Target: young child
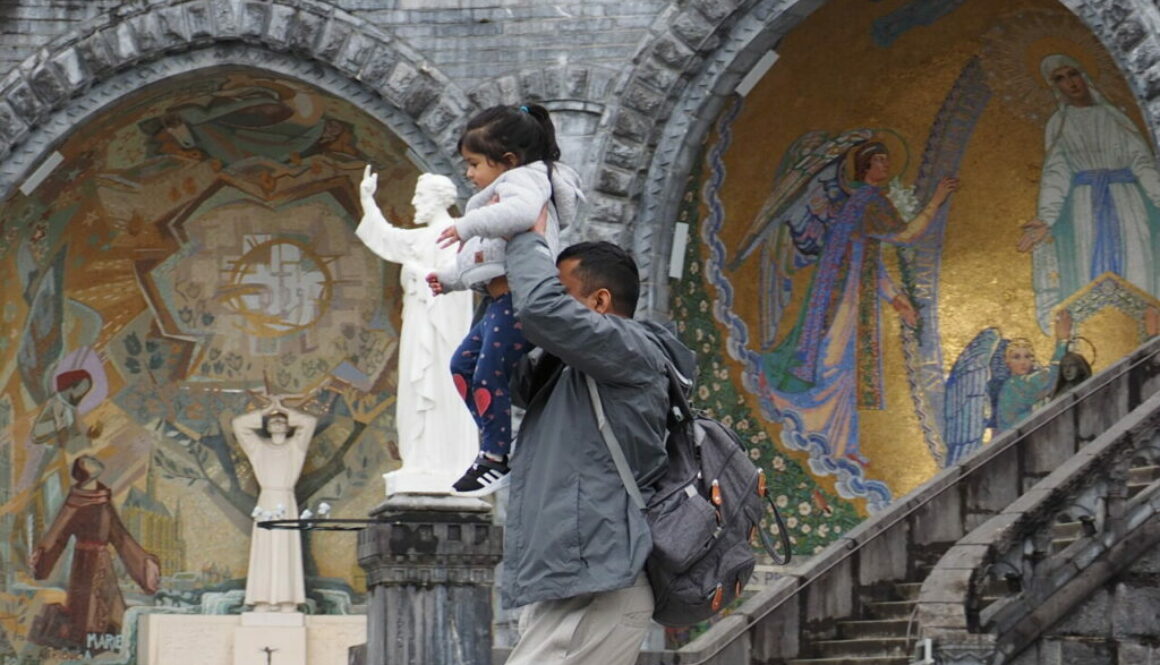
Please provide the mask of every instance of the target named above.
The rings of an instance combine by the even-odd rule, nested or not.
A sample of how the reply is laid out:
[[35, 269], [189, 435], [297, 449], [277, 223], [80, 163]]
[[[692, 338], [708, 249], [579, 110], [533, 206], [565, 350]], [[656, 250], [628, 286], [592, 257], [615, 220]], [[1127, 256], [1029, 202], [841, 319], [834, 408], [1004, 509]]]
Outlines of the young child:
[[580, 178], [572, 168], [558, 162], [560, 152], [548, 111], [539, 105], [489, 107], [471, 119], [457, 146], [467, 165], [466, 177], [480, 190], [468, 201], [465, 214], [439, 236], [441, 246], [461, 243], [455, 267], [426, 277], [435, 294], [472, 287], [484, 291], [490, 299], [482, 316], [453, 355], [450, 368], [458, 391], [481, 430], [481, 451], [477, 459], [453, 486], [460, 495], [481, 496], [494, 492], [506, 483], [512, 440], [510, 377], [518, 361], [530, 348], [515, 317], [504, 269], [506, 238], [531, 228], [544, 211], [548, 216], [546, 236], [553, 255], [559, 250], [559, 231], [573, 221], [582, 198]]

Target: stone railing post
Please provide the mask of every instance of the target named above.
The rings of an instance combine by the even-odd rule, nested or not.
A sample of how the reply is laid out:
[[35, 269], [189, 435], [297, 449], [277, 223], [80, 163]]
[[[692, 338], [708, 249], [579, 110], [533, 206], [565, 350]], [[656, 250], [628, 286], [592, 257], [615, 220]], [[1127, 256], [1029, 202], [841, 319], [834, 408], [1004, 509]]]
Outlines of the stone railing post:
[[493, 525], [490, 506], [481, 500], [396, 494], [373, 511], [371, 516], [381, 521], [359, 532], [358, 561], [367, 574], [368, 599], [366, 648], [352, 653], [352, 661], [370, 665], [490, 665], [492, 645], [492, 592], [495, 567], [502, 555], [502, 528]]

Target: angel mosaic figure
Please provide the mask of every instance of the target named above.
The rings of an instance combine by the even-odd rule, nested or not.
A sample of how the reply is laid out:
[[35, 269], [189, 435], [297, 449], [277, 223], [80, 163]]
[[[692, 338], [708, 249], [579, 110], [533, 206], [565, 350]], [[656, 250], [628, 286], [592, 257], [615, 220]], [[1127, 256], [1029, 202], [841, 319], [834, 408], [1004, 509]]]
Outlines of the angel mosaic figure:
[[[765, 354], [762, 383], [778, 408], [796, 413], [809, 435], [827, 437], [830, 458], [845, 458], [866, 466], [870, 461], [860, 454], [858, 408], [883, 408], [880, 330], [880, 302], [890, 303], [906, 326], [916, 326], [919, 317], [909, 296], [894, 283], [881, 260], [882, 244], [905, 245], [919, 238], [958, 185], [957, 178], [942, 178], [927, 204], [920, 207], [908, 200], [909, 215], [904, 215], [894, 201], [891, 190], [892, 158], [890, 149], [869, 130], [854, 130], [832, 138], [821, 132], [811, 132], [798, 139], [786, 153], [774, 190], [741, 241], [731, 267], [736, 268], [760, 247], [762, 254], [762, 292], [761, 324]], [[791, 328], [779, 338], [778, 333], [799, 272], [809, 281], [808, 292]], [[893, 189], [907, 191], [895, 182]]]
[[1004, 339], [997, 328], [987, 328], [976, 335], [955, 361], [947, 381], [943, 437], [946, 445], [945, 466], [953, 465], [981, 447], [988, 428], [997, 434], [1010, 429], [1034, 410], [1057, 394], [1061, 362], [1067, 352], [1072, 330], [1072, 319], [1068, 310], [1062, 310], [1055, 318], [1056, 349], [1047, 365], [1037, 364], [1033, 344], [1026, 338]]

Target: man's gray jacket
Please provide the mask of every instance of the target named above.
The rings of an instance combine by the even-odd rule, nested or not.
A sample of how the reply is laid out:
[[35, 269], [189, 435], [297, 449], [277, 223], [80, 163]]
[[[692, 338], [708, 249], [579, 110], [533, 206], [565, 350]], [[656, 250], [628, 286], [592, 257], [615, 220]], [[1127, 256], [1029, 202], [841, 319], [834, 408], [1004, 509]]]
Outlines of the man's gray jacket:
[[505, 528], [502, 597], [505, 608], [632, 586], [653, 545], [643, 513], [632, 504], [597, 426], [584, 376], [591, 375], [597, 382], [606, 414], [647, 501], [649, 484], [663, 471], [665, 463], [666, 416], [669, 408], [666, 357], [686, 376], [693, 376], [695, 355], [661, 325], [592, 311], [565, 292], [545, 239], [536, 233], [523, 233], [512, 239], [507, 248], [507, 271], [516, 311], [526, 338], [538, 347], [522, 363], [512, 384], [514, 402], [527, 408], [512, 459], [510, 494]]

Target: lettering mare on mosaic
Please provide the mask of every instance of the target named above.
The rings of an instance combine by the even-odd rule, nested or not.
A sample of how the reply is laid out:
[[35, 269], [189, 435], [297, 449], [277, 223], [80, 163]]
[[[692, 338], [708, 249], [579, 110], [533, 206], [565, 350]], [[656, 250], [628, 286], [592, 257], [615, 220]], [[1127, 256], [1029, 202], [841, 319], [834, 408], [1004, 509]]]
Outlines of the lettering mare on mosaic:
[[[1126, 86], [1097, 41], [1066, 11], [1050, 2], [922, 4], [884, 38], [881, 10], [849, 1], [828, 3], [786, 38], [777, 64], [746, 98], [737, 98], [723, 110], [705, 157], [702, 275], [714, 298], [713, 312], [749, 404], [763, 415], [773, 441], [805, 462], [820, 484], [872, 512], [978, 448], [1087, 376], [1097, 362], [1110, 362], [1160, 330], [1160, 289], [1155, 262], [1160, 241], [1160, 183], [1153, 152], [1140, 129]], [[818, 57], [825, 43], [842, 44], [843, 59]], [[863, 70], [854, 77], [841, 64], [856, 62]], [[810, 90], [809, 96], [778, 94], [786, 90]], [[915, 81], [914, 90], [896, 87], [899, 81]]]
[[[29, 195], [15, 194], [0, 205], [6, 224], [0, 242], [0, 281], [17, 286], [0, 293], [4, 324], [20, 334], [0, 341], [0, 533], [4, 565], [0, 594], [0, 657], [13, 662], [132, 662], [136, 648], [135, 617], [145, 612], [232, 614], [242, 609], [249, 538], [259, 484], [229, 425], [261, 391], [298, 396], [294, 404], [319, 422], [293, 497], [301, 509], [329, 503], [336, 517], [363, 517], [381, 498], [380, 476], [398, 465], [393, 418], [399, 314], [398, 271], [365, 250], [352, 232], [359, 215], [357, 181], [368, 162], [379, 172], [383, 211], [406, 224], [410, 192], [419, 171], [406, 159], [406, 146], [380, 123], [346, 102], [305, 86], [240, 69], [222, 68], [140, 90], [93, 117], [57, 148], [63, 160]], [[366, 592], [351, 538], [311, 533], [303, 537], [307, 612], [349, 614]]]

